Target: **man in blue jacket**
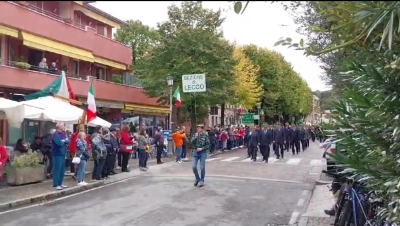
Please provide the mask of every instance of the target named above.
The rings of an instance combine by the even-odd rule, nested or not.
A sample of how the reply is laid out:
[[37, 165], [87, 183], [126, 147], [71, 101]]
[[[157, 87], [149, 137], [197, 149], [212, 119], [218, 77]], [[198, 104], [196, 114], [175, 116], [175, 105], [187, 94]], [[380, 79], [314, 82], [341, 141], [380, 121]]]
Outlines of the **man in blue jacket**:
[[284, 158], [284, 150], [285, 132], [283, 128], [282, 128], [280, 123], [279, 123], [274, 131], [273, 138], [273, 142], [276, 148], [275, 151], [277, 159], [281, 158], [280, 157]]
[[65, 132], [65, 127], [64, 123], [57, 123], [56, 128], [56, 133], [55, 131], [52, 138], [53, 170], [53, 187], [58, 190], [62, 190], [63, 188], [67, 188], [67, 186], [63, 185], [63, 181], [65, 172], [65, 161], [69, 143], [70, 142]]

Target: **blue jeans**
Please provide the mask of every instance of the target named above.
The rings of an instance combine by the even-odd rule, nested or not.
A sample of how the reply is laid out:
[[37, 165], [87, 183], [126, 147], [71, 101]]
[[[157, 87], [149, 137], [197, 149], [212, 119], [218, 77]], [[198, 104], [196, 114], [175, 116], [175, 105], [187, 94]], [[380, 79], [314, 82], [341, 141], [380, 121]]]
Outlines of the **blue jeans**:
[[[204, 182], [205, 174], [205, 165], [207, 157], [207, 153], [205, 151], [199, 152], [198, 153], [195, 149], [193, 152], [193, 156], [192, 169], [196, 179], [196, 181], [200, 181]], [[197, 165], [200, 160], [200, 177], [199, 175], [197, 167]]]
[[176, 159], [177, 163], [179, 161], [181, 161], [182, 149], [182, 147], [176, 147], [175, 152], [176, 150]]
[[85, 177], [87, 161], [81, 159], [81, 160], [77, 167], [77, 181], [79, 182], [84, 181]]
[[53, 161], [53, 187], [61, 186], [63, 183], [63, 181], [65, 173], [65, 165], [66, 161], [65, 160], [66, 156], [65, 155], [57, 156], [53, 155], [52, 157]]
[[98, 159], [94, 161], [94, 166], [92, 174], [92, 179], [94, 179], [98, 180], [102, 178], [102, 171], [105, 163], [105, 159]]
[[146, 149], [139, 149], [139, 167], [146, 167], [147, 165], [147, 154], [145, 150]]
[[186, 146], [182, 146], [182, 148], [181, 159], [182, 159], [186, 158], [187, 150]]

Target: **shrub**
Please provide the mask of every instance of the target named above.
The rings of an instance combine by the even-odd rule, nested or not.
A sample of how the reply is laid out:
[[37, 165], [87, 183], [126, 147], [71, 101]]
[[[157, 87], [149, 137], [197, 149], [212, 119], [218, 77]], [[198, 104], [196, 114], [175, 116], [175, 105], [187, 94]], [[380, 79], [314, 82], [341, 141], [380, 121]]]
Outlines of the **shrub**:
[[15, 66], [22, 69], [30, 69], [31, 65], [29, 63], [23, 62], [15, 62]]
[[12, 162], [11, 161], [11, 166], [17, 168], [33, 168], [39, 166], [40, 160], [36, 152], [32, 152], [34, 153], [30, 153], [19, 155], [21, 156], [16, 156]]

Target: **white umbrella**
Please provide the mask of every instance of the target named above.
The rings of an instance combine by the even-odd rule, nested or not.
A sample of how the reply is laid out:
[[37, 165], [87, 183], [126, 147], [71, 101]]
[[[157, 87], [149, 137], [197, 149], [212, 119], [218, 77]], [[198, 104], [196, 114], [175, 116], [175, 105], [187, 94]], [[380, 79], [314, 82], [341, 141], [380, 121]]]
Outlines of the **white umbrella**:
[[[27, 118], [35, 120], [47, 121], [62, 122], [69, 124], [76, 124], [80, 122], [83, 113], [83, 109], [72, 105], [69, 102], [50, 96], [40, 98], [26, 101], [23, 103], [33, 106], [44, 108], [44, 111], [38, 114], [27, 116]], [[109, 128], [112, 124], [98, 117], [97, 117], [87, 125], [92, 126], [96, 126], [98, 125]]]
[[45, 109], [35, 107], [28, 105], [24, 105], [24, 103], [22, 102], [18, 102], [3, 98], [0, 98], [0, 119], [2, 119], [7, 120], [9, 124], [13, 127], [19, 128], [24, 119], [24, 118], [28, 117], [32, 115], [40, 114]]

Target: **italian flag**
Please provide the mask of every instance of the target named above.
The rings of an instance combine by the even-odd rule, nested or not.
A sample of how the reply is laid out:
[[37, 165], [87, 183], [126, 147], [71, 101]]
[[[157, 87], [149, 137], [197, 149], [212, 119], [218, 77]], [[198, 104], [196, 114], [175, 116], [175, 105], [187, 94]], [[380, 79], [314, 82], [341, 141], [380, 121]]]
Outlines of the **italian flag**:
[[95, 96], [93, 87], [91, 83], [87, 98], [88, 109], [87, 110], [87, 123], [88, 123], [97, 117], [96, 112]]
[[175, 105], [179, 108], [181, 106], [182, 102], [181, 103], [181, 98], [179, 90], [179, 86], [178, 86], [173, 95], [173, 98], [176, 100]]

